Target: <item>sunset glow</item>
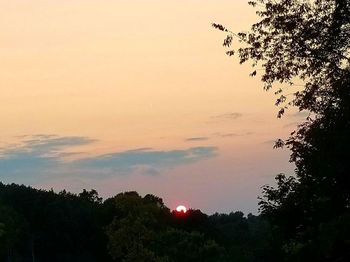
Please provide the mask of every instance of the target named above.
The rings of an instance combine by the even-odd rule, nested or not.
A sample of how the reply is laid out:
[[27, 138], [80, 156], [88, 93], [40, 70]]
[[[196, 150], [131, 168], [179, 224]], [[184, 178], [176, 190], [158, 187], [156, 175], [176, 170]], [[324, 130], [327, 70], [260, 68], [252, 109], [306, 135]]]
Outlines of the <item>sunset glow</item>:
[[187, 212], [187, 208], [185, 206], [181, 205], [177, 206], [176, 210], [177, 212], [181, 212], [186, 213]]
[[350, 141], [350, 0], [84, 0], [0, 0], [0, 254], [0, 261], [48, 261], [52, 262], [83, 261], [95, 262], [132, 261], [221, 261], [296, 261], [301, 262], [350, 261], [350, 163], [348, 159]]
[[261, 185], [273, 182], [275, 174], [293, 171], [293, 166], [288, 163], [289, 154], [272, 149], [274, 139], [287, 136], [301, 117], [291, 111], [283, 119], [277, 120], [274, 93], [263, 91], [261, 79], [249, 77], [251, 70], [226, 55], [221, 43], [225, 35], [211, 27], [212, 22], [224, 23], [234, 31], [247, 29], [256, 18], [254, 9], [247, 5], [247, 0], [185, 1], [138, 0], [104, 1], [93, 0], [61, 1], [34, 1], [12, 0], [1, 2], [0, 95], [1, 106], [0, 161], [0, 182], [30, 185], [43, 189], [66, 190], [77, 193], [86, 188], [94, 188], [105, 198], [120, 192], [130, 190], [162, 196], [167, 205], [176, 206], [180, 194], [195, 207], [207, 212], [227, 212], [238, 209], [247, 212], [257, 212], [257, 197], [261, 191]]

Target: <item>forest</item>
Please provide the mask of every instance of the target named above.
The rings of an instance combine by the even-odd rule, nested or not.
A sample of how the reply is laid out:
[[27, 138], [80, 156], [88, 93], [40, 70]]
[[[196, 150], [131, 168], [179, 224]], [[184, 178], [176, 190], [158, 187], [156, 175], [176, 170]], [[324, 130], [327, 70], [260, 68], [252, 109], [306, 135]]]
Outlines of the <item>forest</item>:
[[189, 210], [185, 213], [171, 210], [165, 206], [161, 198], [151, 195], [141, 196], [135, 192], [125, 192], [103, 201], [94, 190], [84, 191], [77, 195], [63, 191], [58, 193], [30, 188], [25, 186], [0, 184], [0, 227], [1, 231], [0, 260], [5, 261], [184, 261], [277, 261], [279, 250], [273, 247], [278, 245], [272, 233], [270, 224], [261, 217], [252, 215], [244, 216], [242, 212], [235, 212], [228, 214], [216, 214], [209, 216], [198, 210]]
[[78, 195], [64, 191], [57, 193], [14, 184], [8, 185], [0, 184], [0, 261], [29, 261], [125, 261], [288, 261], [297, 261], [341, 262], [350, 261], [350, 169], [348, 152], [350, 144], [350, 0], [317, 0], [313, 1], [293, 0], [259, 0], [249, 2], [256, 9], [260, 20], [252, 26], [249, 32], [232, 33], [225, 25], [214, 23], [213, 27], [223, 32], [226, 37], [223, 43], [229, 57], [237, 54], [241, 63], [251, 63], [253, 69], [251, 77], [260, 76], [265, 90], [276, 93], [277, 117], [281, 118], [292, 107], [308, 114], [303, 123], [299, 124], [287, 139], [277, 139], [275, 145], [276, 149], [283, 147], [290, 149], [290, 160], [295, 166], [294, 174], [276, 174], [276, 185], [263, 186], [259, 204], [259, 215], [245, 215], [241, 212], [207, 215], [198, 210], [190, 210], [186, 213], [173, 211], [164, 205], [162, 199], [151, 194], [142, 197], [136, 192], [123, 192], [103, 201], [95, 190], [85, 190]]

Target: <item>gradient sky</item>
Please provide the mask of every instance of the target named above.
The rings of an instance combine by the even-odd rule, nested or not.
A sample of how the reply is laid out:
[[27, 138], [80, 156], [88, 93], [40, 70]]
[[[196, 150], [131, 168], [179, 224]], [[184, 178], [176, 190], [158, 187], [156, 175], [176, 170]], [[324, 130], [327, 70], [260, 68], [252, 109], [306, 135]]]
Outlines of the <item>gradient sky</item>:
[[156, 0], [10, 0], [0, 0], [0, 120], [0, 181], [19, 183], [47, 189], [78, 191], [95, 187], [104, 198], [128, 190], [137, 190], [140, 194], [151, 193], [161, 196], [171, 209], [181, 204], [210, 213], [237, 210], [256, 213], [261, 186], [272, 182], [275, 175], [281, 172], [292, 172], [293, 166], [288, 163], [288, 151], [272, 150], [273, 140], [287, 137], [303, 116], [291, 111], [281, 120], [277, 120], [273, 92], [264, 92], [259, 78], [249, 78], [250, 68], [225, 55], [225, 49], [221, 46], [224, 35], [210, 26], [212, 22], [223, 23], [235, 31], [245, 30], [257, 19], [253, 9], [247, 5], [246, 0], [188, 0], [184, 1]]

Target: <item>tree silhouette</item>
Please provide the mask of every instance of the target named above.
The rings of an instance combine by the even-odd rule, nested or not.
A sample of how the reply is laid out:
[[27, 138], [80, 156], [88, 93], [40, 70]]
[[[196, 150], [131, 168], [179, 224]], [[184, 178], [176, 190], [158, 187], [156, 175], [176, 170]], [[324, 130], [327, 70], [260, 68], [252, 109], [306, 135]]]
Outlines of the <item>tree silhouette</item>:
[[[275, 147], [286, 146], [291, 149], [291, 161], [296, 164], [295, 176], [291, 177], [281, 174], [276, 177], [278, 187], [263, 186], [263, 197], [260, 202], [260, 209], [263, 215], [267, 216], [274, 224], [279, 226], [279, 233], [285, 238], [283, 249], [290, 257], [291, 261], [304, 261], [310, 258], [317, 261], [346, 261], [349, 257], [350, 243], [349, 238], [334, 228], [333, 235], [328, 242], [322, 241], [326, 228], [341, 227], [345, 233], [349, 231], [349, 222], [345, 223], [350, 211], [350, 166], [347, 155], [350, 145], [349, 133], [350, 125], [350, 0], [317, 0], [313, 1], [281, 0], [260, 0], [249, 3], [258, 9], [257, 13], [260, 17], [260, 21], [254, 24], [249, 32], [233, 33], [220, 24], [213, 24], [214, 27], [227, 33], [224, 46], [230, 47], [235, 39], [245, 45], [237, 50], [241, 64], [251, 60], [254, 70], [252, 76], [256, 76], [260, 67], [265, 90], [273, 89], [276, 82], [285, 87], [274, 89], [277, 96], [276, 105], [280, 107], [278, 117], [282, 116], [287, 108], [294, 105], [301, 111], [309, 111], [309, 116], [286, 141], [278, 140]], [[234, 50], [228, 50], [227, 55], [234, 55]], [[301, 81], [302, 85], [298, 85], [297, 81]], [[294, 87], [295, 91], [290, 92]]]
[[[30, 188], [13, 184], [7, 185], [0, 184], [0, 261], [20, 262], [25, 261], [62, 261], [66, 262], [93, 261], [165, 261], [169, 262], [184, 261], [237, 261], [244, 262], [267, 261], [282, 261], [277, 248], [278, 239], [274, 239], [270, 225], [267, 220], [259, 216], [249, 215], [246, 218], [242, 212], [233, 212], [229, 214], [216, 214], [209, 216], [196, 209], [191, 209], [181, 215], [177, 212], [171, 212], [164, 204], [161, 198], [150, 194], [142, 197], [136, 192], [127, 192], [118, 194], [114, 197], [101, 201], [96, 190], [84, 191], [79, 194], [74, 194], [64, 191], [58, 193]], [[334, 222], [334, 225], [343, 225], [344, 218]], [[328, 234], [331, 227], [324, 227], [324, 234]], [[344, 225], [338, 232], [346, 232]], [[333, 233], [333, 239], [338, 235]]]
[[[279, 95], [275, 105], [280, 106], [279, 117], [289, 106], [294, 105], [309, 112], [321, 114], [330, 104], [334, 103], [333, 93], [334, 89], [334, 82], [345, 77], [349, 69], [350, 59], [348, 55], [350, 40], [350, 19], [349, 0], [318, 0], [314, 1], [282, 0], [257, 0], [248, 3], [257, 8], [257, 13], [260, 17], [260, 21], [252, 25], [250, 32], [233, 33], [222, 25], [213, 23], [215, 28], [228, 33], [223, 45], [230, 47], [235, 39], [245, 45], [237, 50], [241, 64], [251, 60], [254, 71], [250, 74], [253, 76], [257, 75], [257, 71], [263, 72], [261, 78], [264, 84], [264, 89], [269, 90], [273, 87], [273, 83], [278, 82], [286, 84], [286, 87], [277, 89], [275, 94]], [[297, 85], [297, 79], [302, 80], [303, 90], [285, 94], [289, 86]], [[227, 55], [233, 55], [236, 51], [228, 50]]]
[[151, 248], [153, 242], [154, 242], [158, 232], [164, 227], [164, 218], [169, 211], [165, 206], [161, 199], [152, 195], [148, 195], [143, 198], [136, 192], [124, 192], [114, 197], [117, 213], [113, 221], [107, 228], [107, 234], [109, 238], [109, 251], [113, 258], [118, 261], [161, 261], [160, 259]]

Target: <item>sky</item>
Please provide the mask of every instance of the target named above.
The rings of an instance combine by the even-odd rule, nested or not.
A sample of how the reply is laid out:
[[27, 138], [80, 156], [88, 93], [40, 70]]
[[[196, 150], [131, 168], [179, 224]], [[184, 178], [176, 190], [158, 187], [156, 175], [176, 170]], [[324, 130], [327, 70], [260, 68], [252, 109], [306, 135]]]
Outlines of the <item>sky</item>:
[[0, 182], [30, 185], [37, 188], [60, 190], [65, 189], [77, 193], [85, 189], [95, 189], [105, 198], [124, 191], [136, 190], [142, 195], [151, 193], [161, 197], [171, 210], [180, 204], [208, 213], [237, 211], [256, 213], [258, 200], [263, 184], [273, 184], [275, 174], [283, 172], [292, 175], [294, 167], [289, 162], [289, 151], [272, 149], [274, 140], [287, 137], [304, 116], [291, 109], [281, 120], [276, 117], [278, 108], [274, 106], [275, 97], [273, 93], [264, 91], [259, 75], [255, 78], [249, 77], [250, 65], [239, 65], [237, 59], [226, 56], [222, 42], [225, 35], [211, 27], [211, 22], [222, 23], [234, 31], [248, 30], [250, 25], [258, 19], [246, 0], [68, 0], [0, 0], [0, 120]]

